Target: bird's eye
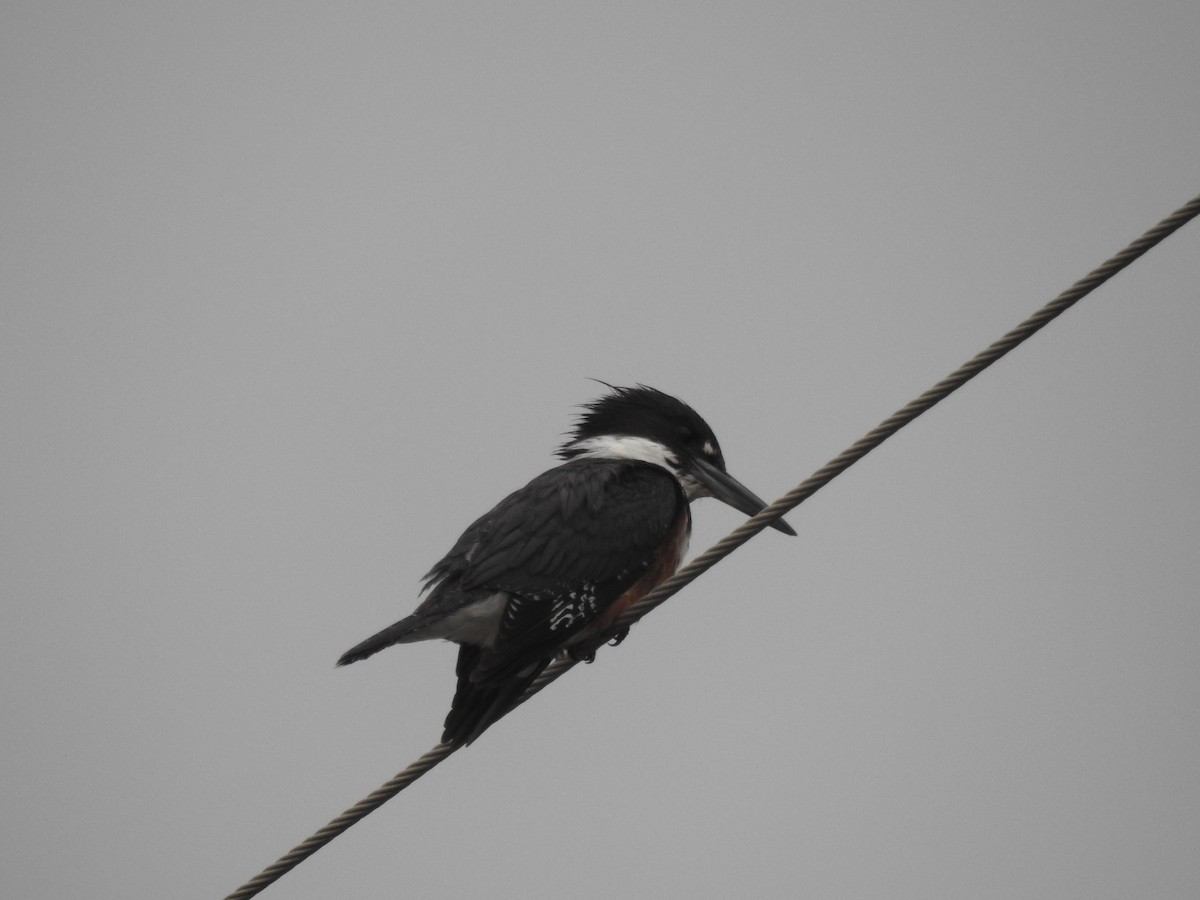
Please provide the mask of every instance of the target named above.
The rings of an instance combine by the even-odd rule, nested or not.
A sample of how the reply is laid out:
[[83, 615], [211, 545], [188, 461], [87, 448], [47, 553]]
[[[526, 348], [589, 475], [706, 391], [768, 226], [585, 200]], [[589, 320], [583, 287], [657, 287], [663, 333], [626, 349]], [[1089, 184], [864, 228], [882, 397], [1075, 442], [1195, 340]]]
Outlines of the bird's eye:
[[684, 443], [689, 443], [695, 440], [696, 436], [692, 429], [687, 426], [679, 426], [677, 429], [677, 435]]

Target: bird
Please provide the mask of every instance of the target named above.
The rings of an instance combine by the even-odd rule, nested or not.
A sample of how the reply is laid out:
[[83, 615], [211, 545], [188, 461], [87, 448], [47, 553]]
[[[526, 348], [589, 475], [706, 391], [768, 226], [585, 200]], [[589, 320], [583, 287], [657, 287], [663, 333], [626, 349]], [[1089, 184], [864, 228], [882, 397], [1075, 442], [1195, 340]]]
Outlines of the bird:
[[[564, 462], [540, 474], [475, 521], [423, 579], [425, 598], [412, 614], [359, 643], [340, 657], [338, 667], [362, 660], [392, 645], [441, 638], [458, 644], [457, 685], [441, 738], [444, 744], [468, 745], [518, 704], [524, 692], [559, 653], [590, 663], [601, 645], [621, 643], [629, 629], [615, 624], [623, 611], [675, 573], [686, 551], [691, 531], [690, 501], [711, 496], [750, 516], [767, 505], [729, 473], [714, 431], [688, 404], [649, 386], [618, 387], [601, 382], [610, 392], [586, 404], [556, 455]], [[790, 536], [796, 532], [780, 518], [771, 527]]]

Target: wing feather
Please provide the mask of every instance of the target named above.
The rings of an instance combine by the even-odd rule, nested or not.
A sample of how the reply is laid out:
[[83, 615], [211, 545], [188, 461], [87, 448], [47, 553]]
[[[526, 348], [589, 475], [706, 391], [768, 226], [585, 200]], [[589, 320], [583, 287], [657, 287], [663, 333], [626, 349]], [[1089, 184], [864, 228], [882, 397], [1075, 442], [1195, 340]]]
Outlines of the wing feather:
[[687, 515], [687, 500], [673, 475], [657, 466], [629, 460], [576, 459], [535, 478], [472, 524], [426, 578], [431, 594], [413, 615], [422, 619], [446, 616], [482, 595], [508, 594], [495, 639], [483, 648], [464, 644], [459, 657], [458, 688], [443, 739], [470, 741], [511, 709], [528, 685], [557, 652], [578, 639], [596, 640], [598, 633], [587, 631], [653, 565], [681, 515]]

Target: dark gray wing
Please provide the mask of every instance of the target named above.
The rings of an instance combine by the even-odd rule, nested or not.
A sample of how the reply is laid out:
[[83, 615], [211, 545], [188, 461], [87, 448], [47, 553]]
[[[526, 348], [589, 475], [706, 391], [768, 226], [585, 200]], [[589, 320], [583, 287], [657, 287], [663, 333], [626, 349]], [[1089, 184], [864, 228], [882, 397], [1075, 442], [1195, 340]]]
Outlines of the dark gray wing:
[[647, 570], [687, 502], [672, 475], [658, 467], [638, 462], [579, 459], [543, 473], [471, 525], [426, 578], [433, 593], [418, 611], [446, 613], [459, 606], [450, 595], [501, 590], [527, 599], [506, 619], [501, 644], [554, 615], [566, 616], [564, 601], [576, 595], [580, 627], [604, 609]]
[[472, 524], [425, 578], [430, 594], [413, 614], [348, 651], [338, 664], [356, 661], [430, 628], [445, 617], [499, 593], [508, 596], [495, 637], [486, 647], [462, 642], [458, 662], [458, 687], [442, 740], [468, 743], [512, 708], [527, 687], [557, 653], [593, 625], [655, 563], [681, 517], [688, 515], [686, 498], [674, 477], [662, 468], [636, 461], [575, 459], [537, 477]]
[[576, 460], [540, 476], [476, 522], [429, 576], [436, 586], [429, 602], [437, 602], [443, 592], [504, 591], [509, 597], [493, 646], [462, 645], [459, 652], [457, 689], [442, 740], [468, 743], [511, 709], [556, 653], [589, 627], [652, 566], [681, 516], [688, 515], [686, 500], [672, 475], [652, 465], [620, 461]]

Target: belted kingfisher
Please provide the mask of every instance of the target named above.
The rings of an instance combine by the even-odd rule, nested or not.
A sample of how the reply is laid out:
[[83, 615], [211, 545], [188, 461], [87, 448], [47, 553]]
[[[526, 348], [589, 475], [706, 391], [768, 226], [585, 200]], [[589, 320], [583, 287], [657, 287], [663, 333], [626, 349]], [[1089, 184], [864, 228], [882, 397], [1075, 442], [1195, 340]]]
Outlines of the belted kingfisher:
[[[685, 554], [691, 531], [690, 500], [710, 495], [751, 516], [766, 504], [729, 474], [713, 430], [692, 408], [676, 398], [647, 386], [612, 387], [610, 393], [586, 405], [569, 438], [556, 452], [565, 462], [533, 479], [470, 525], [445, 557], [424, 578], [428, 596], [412, 614], [353, 647], [339, 659], [338, 666], [362, 660], [391, 645], [440, 638], [458, 643], [457, 688], [441, 739], [446, 743], [468, 744], [516, 705], [524, 692], [560, 651], [590, 663], [600, 645], [620, 642], [629, 630], [613, 624], [624, 610], [674, 573]], [[787, 535], [796, 533], [779, 519], [772, 526]]]

